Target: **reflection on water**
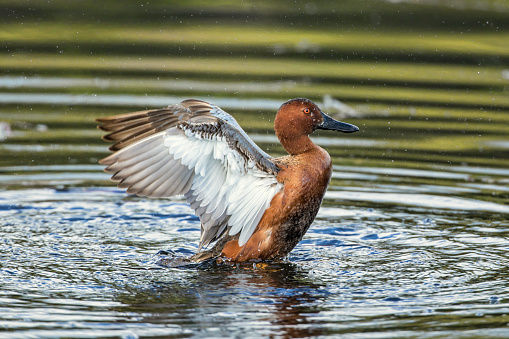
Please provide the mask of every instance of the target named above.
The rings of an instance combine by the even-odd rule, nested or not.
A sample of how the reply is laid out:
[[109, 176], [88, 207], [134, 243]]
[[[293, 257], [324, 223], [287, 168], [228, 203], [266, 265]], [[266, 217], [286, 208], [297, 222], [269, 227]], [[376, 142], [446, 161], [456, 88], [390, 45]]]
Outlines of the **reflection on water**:
[[[7, 0], [0, 38], [6, 47], [0, 54], [0, 215], [0, 325], [2, 338], [65, 337], [324, 337], [508, 337], [509, 159], [507, 155], [509, 127], [507, 24], [509, 12], [501, 2], [456, 2], [454, 8], [435, 3], [338, 2], [325, 5], [297, 2], [292, 8], [262, 1], [252, 8], [244, 3], [222, 8], [203, 3], [173, 4], [155, 1], [141, 5], [112, 1], [93, 7], [57, 0], [29, 5]], [[196, 253], [200, 230], [199, 221], [182, 198], [140, 199], [115, 188], [96, 161], [109, 154], [93, 119], [141, 109], [163, 107], [187, 98], [198, 98], [215, 103], [232, 113], [256, 143], [275, 157], [284, 154], [273, 133], [273, 116], [281, 103], [297, 95], [309, 97], [334, 116], [361, 127], [359, 134], [338, 136], [326, 131], [313, 134], [313, 141], [327, 149], [334, 162], [332, 181], [316, 220], [295, 250], [282, 262], [236, 265], [209, 263], [179, 267], [163, 266], [165, 258], [184, 258]]]
[[280, 91], [287, 87], [295, 86], [295, 82], [289, 81], [269, 82], [246, 82], [204, 81], [182, 80], [141, 79], [137, 80], [123, 79], [84, 78], [60, 77], [22, 77], [0, 76], [0, 88], [40, 88], [44, 89], [53, 88], [57, 89], [66, 88], [82, 88], [87, 87], [103, 89], [111, 88], [132, 89], [136, 89], [142, 87], [146, 89], [183, 90], [212, 91], [210, 90], [229, 92], [235, 91], [246, 92], [265, 92], [268, 90]]
[[[418, 206], [430, 208], [450, 209], [461, 210], [486, 211], [502, 213], [509, 213], [509, 206], [505, 206], [488, 202], [484, 202], [477, 200], [435, 196], [431, 195], [415, 193], [413, 188], [406, 190], [411, 194], [405, 193], [361, 192], [350, 192], [346, 191], [340, 192], [331, 192], [327, 193], [326, 198], [336, 200], [356, 200], [374, 202], [401, 204], [413, 206]], [[446, 194], [451, 192], [442, 192]]]

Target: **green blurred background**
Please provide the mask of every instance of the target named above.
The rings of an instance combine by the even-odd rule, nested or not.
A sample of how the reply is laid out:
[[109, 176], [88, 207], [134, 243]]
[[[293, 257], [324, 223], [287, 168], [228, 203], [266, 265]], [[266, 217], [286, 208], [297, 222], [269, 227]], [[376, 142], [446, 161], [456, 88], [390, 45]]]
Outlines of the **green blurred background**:
[[[262, 1], [135, 1], [3, 1], [0, 27], [0, 120], [9, 125], [12, 132], [0, 143], [0, 166], [40, 164], [96, 164], [97, 159], [107, 154], [93, 118], [141, 109], [159, 107], [190, 97], [215, 102], [234, 115], [250, 134], [272, 135], [272, 119], [279, 103], [298, 96], [309, 97], [334, 116], [361, 126], [361, 132], [343, 138], [349, 140], [328, 149], [339, 163], [358, 166], [421, 168], [438, 165], [508, 167], [509, 135], [509, 3], [505, 1], [296, 1], [284, 2]], [[259, 138], [255, 140], [275, 155], [284, 154], [276, 140]], [[40, 148], [34, 155], [32, 144]]]

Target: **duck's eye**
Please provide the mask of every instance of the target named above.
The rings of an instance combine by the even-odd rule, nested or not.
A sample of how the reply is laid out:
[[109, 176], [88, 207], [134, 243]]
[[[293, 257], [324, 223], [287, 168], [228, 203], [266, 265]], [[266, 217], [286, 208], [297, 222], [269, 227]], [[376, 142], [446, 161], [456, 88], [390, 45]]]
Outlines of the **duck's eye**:
[[306, 114], [309, 114], [311, 112], [309, 108], [305, 108], [304, 110], [303, 108], [303, 112]]

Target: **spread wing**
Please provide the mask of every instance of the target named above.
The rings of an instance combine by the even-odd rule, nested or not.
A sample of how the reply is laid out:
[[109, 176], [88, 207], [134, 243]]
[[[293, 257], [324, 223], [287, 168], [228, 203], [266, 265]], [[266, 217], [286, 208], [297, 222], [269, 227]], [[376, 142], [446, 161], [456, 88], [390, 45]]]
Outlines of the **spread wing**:
[[118, 187], [127, 188], [127, 193], [151, 197], [166, 197], [183, 194], [201, 220], [201, 239], [199, 249], [218, 239], [227, 231], [231, 236], [240, 232], [239, 246], [243, 246], [251, 236], [272, 199], [283, 187], [276, 179], [278, 168], [271, 160], [272, 158], [257, 146], [245, 133], [232, 116], [223, 111], [218, 107], [202, 101], [190, 99], [163, 109], [144, 111], [97, 119], [101, 124], [99, 128], [108, 132], [102, 139], [116, 143], [109, 148], [116, 152], [101, 160], [101, 164], [107, 165], [105, 172], [114, 173], [112, 180], [119, 181]]

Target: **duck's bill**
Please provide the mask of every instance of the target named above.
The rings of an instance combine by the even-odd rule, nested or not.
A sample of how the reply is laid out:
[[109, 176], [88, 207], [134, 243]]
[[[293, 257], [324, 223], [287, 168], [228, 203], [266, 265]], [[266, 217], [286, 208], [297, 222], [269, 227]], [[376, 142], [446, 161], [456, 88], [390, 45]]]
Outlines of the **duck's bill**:
[[326, 114], [322, 112], [323, 121], [322, 124], [318, 125], [317, 127], [318, 129], [340, 131], [346, 133], [350, 133], [359, 131], [359, 128], [357, 126], [336, 120], [332, 118]]

